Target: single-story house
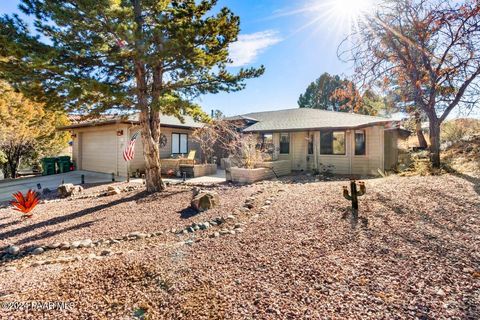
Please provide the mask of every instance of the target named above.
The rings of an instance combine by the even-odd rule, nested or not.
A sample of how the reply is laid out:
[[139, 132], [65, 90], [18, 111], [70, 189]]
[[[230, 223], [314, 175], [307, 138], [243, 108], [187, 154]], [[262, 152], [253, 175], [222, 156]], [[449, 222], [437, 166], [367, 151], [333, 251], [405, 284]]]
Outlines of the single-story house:
[[[127, 116], [104, 116], [99, 119], [87, 121], [77, 121], [70, 125], [58, 129], [70, 131], [72, 139], [72, 159], [77, 169], [82, 170], [107, 173], [113, 173], [118, 176], [127, 176], [127, 163], [123, 158], [123, 152], [133, 134], [140, 130], [138, 114]], [[192, 138], [191, 134], [197, 128], [201, 127], [202, 123], [195, 121], [192, 117], [184, 116], [184, 122], [173, 116], [161, 115], [160, 157], [166, 162], [170, 159], [188, 155], [191, 150], [195, 150], [198, 159], [201, 151], [198, 144]], [[138, 136], [135, 146], [135, 155], [133, 160], [129, 162], [129, 172], [133, 173], [137, 171], [144, 172], [145, 166], [142, 139]]]
[[258, 134], [260, 142], [266, 149], [270, 149], [274, 160], [290, 160], [293, 171], [311, 170], [328, 171], [337, 174], [378, 175], [378, 170], [385, 171], [393, 168], [397, 165], [398, 153], [397, 143], [398, 135], [395, 122], [390, 119], [349, 113], [328, 111], [315, 109], [296, 108], [284, 110], [251, 113], [227, 118], [226, 120], [241, 124], [243, 133]]

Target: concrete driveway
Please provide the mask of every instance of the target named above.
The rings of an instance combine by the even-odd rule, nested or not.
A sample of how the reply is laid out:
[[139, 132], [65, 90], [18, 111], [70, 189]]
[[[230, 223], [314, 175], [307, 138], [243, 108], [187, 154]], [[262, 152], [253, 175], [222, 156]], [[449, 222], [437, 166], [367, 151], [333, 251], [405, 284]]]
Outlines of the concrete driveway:
[[[37, 184], [41, 184], [42, 189], [47, 188], [54, 190], [62, 183], [62, 179], [66, 183], [81, 184], [81, 174], [85, 175], [85, 183], [94, 183], [111, 182], [111, 174], [107, 174], [87, 171], [73, 171], [66, 173], [53, 175], [28, 178], [5, 182], [0, 181], [0, 201], [4, 201], [12, 199], [12, 193], [19, 191], [24, 193], [30, 189], [39, 191], [37, 188]], [[116, 181], [124, 181], [126, 178], [115, 177]]]

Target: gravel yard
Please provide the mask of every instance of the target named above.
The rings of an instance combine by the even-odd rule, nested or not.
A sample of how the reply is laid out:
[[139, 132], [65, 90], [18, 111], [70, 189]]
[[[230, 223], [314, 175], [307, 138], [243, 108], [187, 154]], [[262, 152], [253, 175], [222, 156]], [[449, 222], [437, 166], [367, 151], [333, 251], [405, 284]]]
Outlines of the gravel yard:
[[[89, 238], [94, 239], [122, 236], [133, 231], [152, 232], [174, 228], [176, 232], [165, 232], [157, 237], [107, 244], [101, 243], [91, 248], [46, 251], [43, 255], [4, 260], [0, 268], [0, 295], [2, 301], [72, 301], [71, 307], [64, 310], [0, 310], [0, 319], [128, 319], [145, 317], [151, 319], [440, 319], [479, 319], [480, 312], [480, 180], [467, 176], [444, 175], [435, 177], [394, 177], [366, 180], [367, 194], [360, 198], [360, 218], [352, 219], [340, 188], [348, 182], [308, 182], [308, 177], [291, 178], [241, 187], [218, 186], [213, 190], [220, 194], [222, 206], [193, 216], [186, 208], [191, 197], [191, 188], [176, 186], [163, 194], [151, 196], [135, 191], [115, 196], [41, 204], [35, 211], [36, 217], [20, 223], [10, 209], [0, 209], [1, 245], [15, 244], [23, 246]], [[181, 229], [219, 216], [228, 218], [220, 225], [189, 233], [177, 233]], [[252, 204], [250, 211], [243, 208], [245, 201]], [[41, 260], [54, 262], [35, 266]]]

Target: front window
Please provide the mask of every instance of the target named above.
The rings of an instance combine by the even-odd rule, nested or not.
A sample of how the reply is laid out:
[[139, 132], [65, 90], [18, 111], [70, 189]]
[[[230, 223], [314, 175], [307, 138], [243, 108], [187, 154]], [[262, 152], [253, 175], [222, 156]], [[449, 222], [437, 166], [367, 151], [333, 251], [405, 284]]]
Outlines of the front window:
[[280, 154], [289, 154], [290, 146], [290, 134], [288, 133], [281, 133], [280, 136]]
[[365, 131], [361, 130], [363, 131], [355, 131], [355, 155], [365, 155], [366, 153], [366, 136]]
[[345, 131], [321, 131], [320, 134], [321, 138], [320, 139], [320, 153], [324, 155], [345, 155]]
[[188, 153], [188, 134], [172, 133], [172, 154], [184, 154]]
[[273, 153], [274, 150], [273, 135], [272, 133], [262, 133], [260, 136], [260, 150], [264, 151], [262, 152]]

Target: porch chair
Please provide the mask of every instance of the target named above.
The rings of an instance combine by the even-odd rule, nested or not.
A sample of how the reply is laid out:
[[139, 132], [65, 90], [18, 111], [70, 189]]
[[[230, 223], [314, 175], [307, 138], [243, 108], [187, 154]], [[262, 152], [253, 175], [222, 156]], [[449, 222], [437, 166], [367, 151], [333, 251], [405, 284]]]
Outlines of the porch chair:
[[180, 161], [180, 164], [187, 165], [195, 165], [195, 160], [196, 150], [191, 150], [189, 153], [187, 158]]

